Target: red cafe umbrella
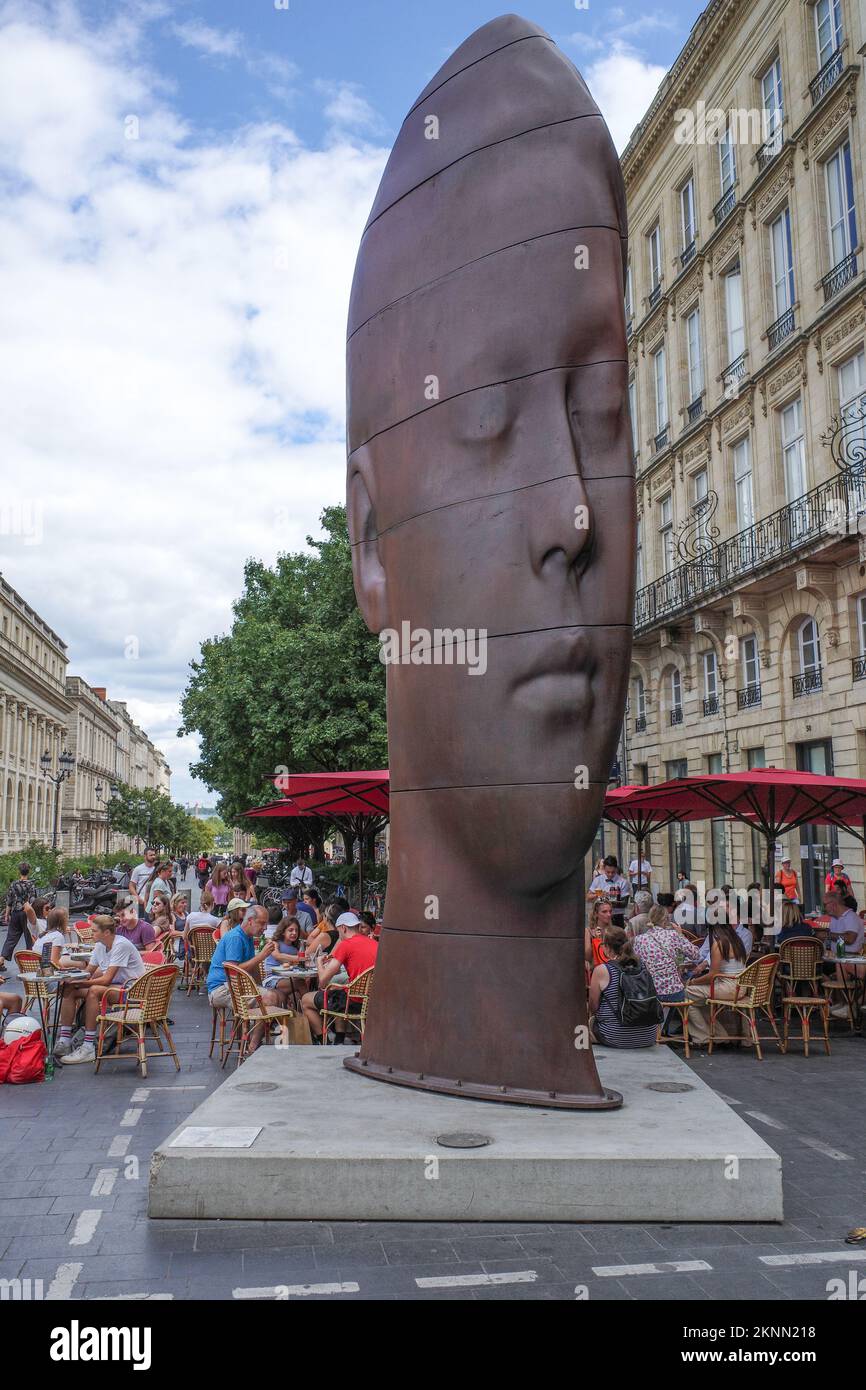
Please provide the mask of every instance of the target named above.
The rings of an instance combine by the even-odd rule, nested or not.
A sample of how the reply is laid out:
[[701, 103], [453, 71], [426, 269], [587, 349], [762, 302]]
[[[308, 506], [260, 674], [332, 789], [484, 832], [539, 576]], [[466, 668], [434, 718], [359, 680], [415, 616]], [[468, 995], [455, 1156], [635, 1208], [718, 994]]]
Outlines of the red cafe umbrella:
[[638, 881], [638, 891], [642, 884], [643, 845], [650, 833], [678, 819], [678, 813], [668, 805], [656, 806], [646, 799], [637, 804], [634, 794], [650, 792], [655, 788], [637, 785], [627, 785], [611, 789], [606, 797], [603, 813], [604, 819], [622, 828], [637, 841]]
[[772, 871], [774, 842], [781, 835], [810, 822], [834, 823], [844, 827], [863, 822], [866, 815], [866, 779], [821, 775], [770, 767], [761, 769], [679, 778], [632, 794], [633, 808], [639, 809], [651, 806], [658, 810], [671, 809], [676, 820], [727, 817], [738, 820], [761, 832], [767, 841], [767, 865], [771, 911], [773, 906], [774, 875]]

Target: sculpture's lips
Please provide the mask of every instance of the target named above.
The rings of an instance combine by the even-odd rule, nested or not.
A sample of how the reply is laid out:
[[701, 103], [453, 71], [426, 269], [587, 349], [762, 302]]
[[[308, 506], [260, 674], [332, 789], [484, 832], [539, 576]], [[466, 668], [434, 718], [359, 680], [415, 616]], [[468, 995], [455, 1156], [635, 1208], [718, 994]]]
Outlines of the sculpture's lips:
[[541, 680], [562, 677], [574, 678], [583, 675], [593, 675], [595, 663], [589, 638], [585, 633], [576, 635], [572, 633], [538, 634], [544, 641], [543, 649], [539, 651], [538, 658], [532, 668], [521, 675], [515, 683], [515, 688]]

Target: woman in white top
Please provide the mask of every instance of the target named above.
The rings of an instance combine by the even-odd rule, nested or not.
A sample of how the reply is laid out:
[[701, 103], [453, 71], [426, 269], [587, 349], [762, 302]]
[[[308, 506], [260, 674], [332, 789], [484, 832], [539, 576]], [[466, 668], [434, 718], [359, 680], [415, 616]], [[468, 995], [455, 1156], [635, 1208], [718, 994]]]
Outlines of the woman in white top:
[[70, 931], [68, 913], [65, 908], [54, 908], [49, 911], [46, 921], [47, 931], [39, 938], [39, 946], [41, 953], [43, 967], [50, 966], [55, 969], [65, 969], [72, 968], [74, 963], [64, 955], [64, 951], [72, 942], [72, 935]]
[[[692, 1006], [689, 1011], [689, 1040], [696, 1043], [706, 1042], [709, 1035], [709, 1000], [711, 981], [714, 1000], [732, 999], [736, 992], [736, 979], [746, 967], [747, 954], [743, 943], [732, 926], [726, 923], [710, 926], [709, 937], [711, 944], [708, 968], [687, 987], [686, 996]], [[741, 1016], [725, 1011], [716, 1015], [714, 1030], [716, 1040], [724, 1041], [741, 1036]]]

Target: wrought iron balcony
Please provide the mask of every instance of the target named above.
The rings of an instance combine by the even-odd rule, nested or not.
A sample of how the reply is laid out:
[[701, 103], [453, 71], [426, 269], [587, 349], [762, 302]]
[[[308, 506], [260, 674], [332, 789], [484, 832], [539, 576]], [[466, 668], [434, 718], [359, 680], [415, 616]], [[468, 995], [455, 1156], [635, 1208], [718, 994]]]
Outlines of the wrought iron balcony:
[[704, 718], [719, 714], [719, 698], [717, 694], [703, 698], [703, 710]]
[[680, 254], [680, 261], [681, 269], [685, 269], [689, 263], [693, 260], [696, 253], [696, 240], [693, 238]]
[[813, 106], [817, 104], [838, 79], [841, 74], [843, 66], [842, 49], [836, 49], [829, 59], [810, 82], [809, 87]]
[[821, 283], [823, 288], [825, 304], [833, 297], [848, 283], [854, 279], [857, 273], [857, 265], [855, 253], [851, 253], [835, 266], [828, 274], [823, 277]]
[[763, 172], [781, 151], [783, 143], [782, 127], [780, 123], [776, 128], [765, 143], [758, 149], [756, 158], [759, 172]]
[[743, 352], [726, 367], [722, 374], [722, 380], [723, 390], [727, 393], [733, 383], [743, 379], [745, 375], [746, 368], [745, 363], [745, 352]]
[[794, 308], [789, 308], [767, 329], [768, 349], [771, 353], [789, 336], [794, 332], [795, 324]]
[[793, 695], [795, 699], [821, 690], [823, 685], [822, 670], [819, 666], [792, 676]]
[[733, 210], [736, 203], [736, 184], [733, 184], [722, 196], [713, 209], [713, 214], [715, 225], [718, 226], [728, 217]]
[[667, 447], [669, 440], [669, 427], [666, 425], [654, 438], [654, 452], [657, 453]]
[[689, 424], [693, 423], [703, 415], [703, 393], [697, 397], [687, 406], [687, 419]]
[[670, 710], [670, 723], [672, 726], [681, 724], [683, 721], [683, 711], [682, 706], [676, 706]]
[[651, 310], [657, 305], [660, 299], [662, 290], [661, 282], [658, 282], [651, 290], [648, 299], [648, 308]]
[[766, 517], [675, 568], [639, 590], [636, 597], [635, 626], [638, 633], [695, 608], [710, 597], [733, 589], [739, 584], [780, 563], [790, 563], [792, 555], [823, 538], [832, 539], [857, 533], [857, 517], [866, 514], [866, 476], [861, 463], [860, 471], [842, 472]]
[[739, 710], [750, 708], [761, 704], [761, 688], [759, 684], [750, 684], [737, 691], [737, 704]]
[[852, 659], [852, 678], [854, 681], [866, 679], [866, 653]]
[[635, 734], [644, 733], [646, 730], [647, 724], [646, 715], [638, 715], [635, 720]]

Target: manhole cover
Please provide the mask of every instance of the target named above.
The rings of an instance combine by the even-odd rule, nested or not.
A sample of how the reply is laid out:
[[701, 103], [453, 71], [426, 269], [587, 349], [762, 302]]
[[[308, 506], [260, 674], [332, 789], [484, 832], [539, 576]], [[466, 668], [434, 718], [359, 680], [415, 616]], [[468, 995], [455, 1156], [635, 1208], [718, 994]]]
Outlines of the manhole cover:
[[695, 1087], [686, 1083], [666, 1082], [661, 1082], [657, 1083], [648, 1083], [645, 1088], [656, 1092], [673, 1093], [689, 1092], [695, 1089]]
[[233, 1089], [256, 1092], [265, 1092], [280, 1088], [277, 1083], [269, 1082], [248, 1082], [246, 1083], [238, 1083]]
[[464, 1149], [483, 1147], [493, 1142], [489, 1136], [478, 1133], [457, 1131], [448, 1133], [437, 1136], [436, 1141], [440, 1146], [453, 1148]]

